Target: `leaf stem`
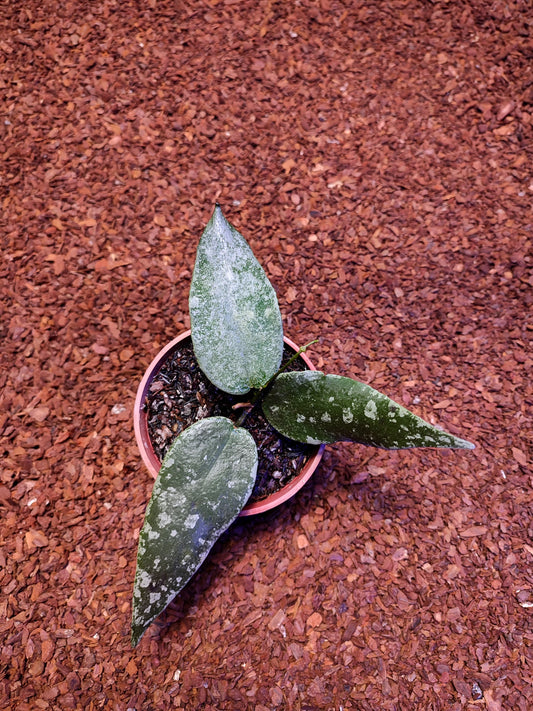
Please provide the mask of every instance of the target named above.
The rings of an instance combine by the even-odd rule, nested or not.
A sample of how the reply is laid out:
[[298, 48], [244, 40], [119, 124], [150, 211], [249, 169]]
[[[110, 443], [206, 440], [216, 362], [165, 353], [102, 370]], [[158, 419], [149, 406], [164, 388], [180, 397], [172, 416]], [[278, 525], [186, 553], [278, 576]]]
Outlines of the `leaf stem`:
[[299, 348], [297, 352], [278, 370], [266, 384], [263, 389], [265, 389], [277, 378], [279, 374], [283, 372], [303, 353], [312, 345], [319, 342], [319, 339], [315, 339]]

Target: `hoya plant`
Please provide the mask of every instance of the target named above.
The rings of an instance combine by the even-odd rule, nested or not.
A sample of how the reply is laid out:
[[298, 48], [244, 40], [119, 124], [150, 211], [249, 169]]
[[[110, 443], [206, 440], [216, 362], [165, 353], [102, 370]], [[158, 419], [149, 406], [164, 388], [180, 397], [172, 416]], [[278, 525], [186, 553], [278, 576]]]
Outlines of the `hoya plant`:
[[275, 291], [242, 235], [228, 222], [218, 204], [199, 241], [189, 296], [191, 335], [195, 357], [205, 376], [218, 388], [226, 393], [245, 396], [246, 405], [236, 423], [223, 416], [201, 418], [177, 436], [168, 449], [155, 482], [140, 534], [133, 594], [132, 645], [136, 646], [149, 625], [169, 604], [196, 572], [217, 540], [238, 516], [252, 493], [258, 465], [257, 446], [252, 436], [243, 425], [249, 412], [259, 406], [269, 423], [282, 435], [298, 442], [317, 444], [349, 441], [382, 448], [438, 447], [470, 449], [475, 445], [433, 426], [371, 387], [351, 378], [314, 371], [287, 372], [281, 365], [284, 345], [282, 321]]

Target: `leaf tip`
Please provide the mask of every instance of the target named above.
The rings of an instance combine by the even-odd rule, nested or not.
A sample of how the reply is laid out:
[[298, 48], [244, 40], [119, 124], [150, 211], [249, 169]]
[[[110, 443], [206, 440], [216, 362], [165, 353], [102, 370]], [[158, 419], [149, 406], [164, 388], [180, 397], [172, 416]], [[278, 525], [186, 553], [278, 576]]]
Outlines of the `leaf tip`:
[[476, 445], [475, 444], [463, 439], [459, 438], [455, 438], [456, 441], [455, 448], [462, 449], [472, 450], [476, 449]]
[[230, 225], [229, 224], [222, 210], [220, 203], [217, 201], [212, 215], [210, 223], [217, 229], [221, 230]]
[[137, 626], [132, 626], [131, 630], [131, 634], [130, 641], [132, 649], [135, 649], [139, 643], [146, 629], [139, 630]]

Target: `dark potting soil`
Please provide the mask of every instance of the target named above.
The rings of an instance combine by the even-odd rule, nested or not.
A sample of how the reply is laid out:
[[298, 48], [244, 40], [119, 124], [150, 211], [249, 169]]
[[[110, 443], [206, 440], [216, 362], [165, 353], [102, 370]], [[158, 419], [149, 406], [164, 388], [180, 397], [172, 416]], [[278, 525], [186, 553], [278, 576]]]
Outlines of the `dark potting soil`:
[[[198, 420], [208, 416], [224, 416], [235, 422], [242, 415], [242, 409], [232, 410], [233, 405], [246, 401], [246, 395], [230, 395], [220, 390], [209, 381], [200, 369], [195, 357], [191, 340], [187, 338], [163, 365], [151, 385], [146, 404], [149, 435], [156, 455], [162, 461], [172, 441], [186, 428]], [[306, 460], [315, 448], [311, 445], [302, 444], [286, 438], [273, 429], [258, 406], [249, 413], [242, 425], [252, 434], [258, 449], [258, 468], [255, 486], [249, 501], [258, 501], [279, 490], [300, 472]], [[302, 358], [298, 358], [286, 368], [290, 371], [306, 370], [307, 366]], [[293, 350], [285, 346], [282, 363], [286, 363], [294, 354]]]

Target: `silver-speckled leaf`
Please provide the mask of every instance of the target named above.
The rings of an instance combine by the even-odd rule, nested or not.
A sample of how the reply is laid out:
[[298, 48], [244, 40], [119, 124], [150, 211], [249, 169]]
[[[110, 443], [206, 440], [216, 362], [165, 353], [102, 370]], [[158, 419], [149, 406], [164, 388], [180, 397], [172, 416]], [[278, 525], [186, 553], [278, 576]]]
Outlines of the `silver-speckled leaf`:
[[237, 517], [251, 494], [257, 472], [257, 448], [250, 433], [242, 428], [236, 429], [231, 421], [223, 417], [213, 417], [200, 420], [181, 433], [168, 450], [155, 483], [139, 539], [137, 566], [133, 590], [132, 645], [136, 646], [149, 625], [167, 606], [198, 569], [219, 537]]
[[334, 375], [325, 375], [317, 370], [291, 373], [283, 373], [277, 378], [263, 403], [263, 410], [268, 420], [280, 433], [294, 440], [311, 443], [330, 443], [336, 441], [351, 441], [388, 449], [396, 449], [418, 447], [474, 448], [473, 444], [438, 429], [371, 387], [350, 378]]
[[281, 316], [275, 292], [264, 271], [241, 234], [228, 222], [218, 204], [199, 242], [189, 296], [192, 339], [196, 357], [202, 370], [212, 383], [225, 392], [239, 394], [264, 386], [280, 366], [283, 350], [283, 334]]

